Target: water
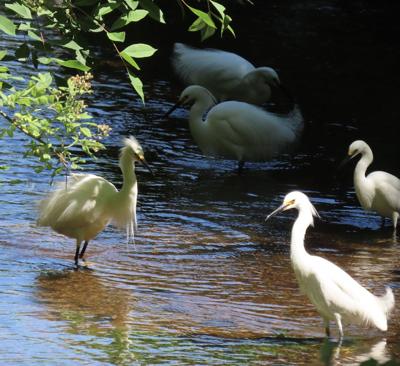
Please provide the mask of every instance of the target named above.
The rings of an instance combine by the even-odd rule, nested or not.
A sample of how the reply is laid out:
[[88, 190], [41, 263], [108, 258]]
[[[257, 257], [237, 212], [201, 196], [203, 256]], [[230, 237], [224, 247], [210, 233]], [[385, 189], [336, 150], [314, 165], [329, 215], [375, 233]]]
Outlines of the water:
[[[293, 189], [301, 189], [309, 195], [323, 218], [307, 235], [307, 250], [337, 263], [377, 295], [383, 293], [385, 284], [391, 286], [398, 299], [400, 294], [400, 239], [393, 240], [390, 227], [380, 230], [380, 218], [359, 208], [351, 183], [351, 167], [334, 177], [334, 168], [355, 136], [372, 141], [377, 151], [374, 166], [399, 174], [397, 147], [390, 144], [399, 129], [391, 121], [398, 117], [398, 110], [392, 108], [390, 91], [364, 100], [353, 100], [354, 106], [344, 103], [350, 93], [337, 78], [343, 60], [324, 55], [325, 62], [315, 63], [315, 73], [302, 73], [286, 58], [279, 59], [276, 52], [273, 62], [282, 64], [282, 71], [297, 96], [308, 124], [308, 130], [295, 156], [284, 156], [268, 164], [250, 164], [242, 176], [236, 175], [233, 162], [206, 159], [194, 145], [187, 127], [185, 110], [179, 109], [169, 121], [161, 117], [175, 99], [180, 87], [172, 78], [164, 76], [167, 65], [160, 71], [154, 70], [144, 79], [148, 100], [144, 109], [118, 70], [98, 70], [94, 77], [96, 94], [91, 101], [91, 111], [100, 122], [112, 124], [112, 134], [105, 142], [109, 149], [88, 165], [87, 170], [105, 177], [120, 187], [121, 176], [117, 163], [121, 135], [134, 134], [143, 145], [155, 175], [151, 176], [142, 166], [137, 167], [139, 183], [138, 216], [139, 228], [134, 247], [126, 244], [125, 235], [110, 227], [89, 244], [87, 255], [92, 270], [73, 271], [74, 242], [43, 228], [36, 227], [36, 203], [49, 189], [49, 176], [32, 173], [33, 160], [21, 159], [22, 136], [1, 141], [0, 165], [12, 162], [10, 170], [1, 173], [0, 196], [2, 215], [0, 223], [0, 358], [3, 364], [33, 365], [40, 364], [140, 365], [147, 364], [180, 365], [234, 365], [253, 364], [356, 365], [371, 359], [381, 364], [400, 363], [400, 311], [397, 305], [390, 320], [388, 333], [346, 325], [344, 344], [339, 348], [335, 339], [325, 341], [321, 319], [305, 297], [300, 294], [290, 264], [288, 241], [294, 213], [281, 215], [265, 224], [264, 217], [279, 205], [284, 194]], [[269, 24], [260, 16], [254, 22], [273, 34], [283, 27], [272, 15], [281, 17], [293, 9], [300, 13], [289, 26], [296, 30], [303, 15], [318, 14], [335, 24], [334, 17], [351, 18], [339, 2], [326, 3], [312, 10], [308, 7], [275, 5]], [[317, 36], [315, 28], [296, 36], [285, 30], [288, 46], [273, 44], [276, 50], [291, 51], [293, 38], [304, 44]], [[364, 93], [366, 72], [363, 64], [359, 75], [346, 75], [351, 93]], [[240, 43], [244, 53], [262, 44], [259, 33], [252, 33], [249, 44]], [[355, 28], [348, 28], [349, 41], [362, 39], [356, 30], [363, 27], [359, 23]], [[357, 9], [353, 19], [377, 13], [376, 9]], [[385, 129], [376, 133], [373, 122], [379, 116]], [[375, 39], [367, 48], [383, 49], [382, 43]], [[375, 79], [384, 72], [376, 67], [370, 78]], [[395, 43], [388, 38], [384, 46], [391, 50]], [[307, 55], [312, 62], [318, 59], [316, 51]], [[322, 87], [321, 74], [325, 75], [328, 87]], [[4, 46], [13, 47], [12, 40], [2, 40]], [[370, 117], [362, 120], [353, 116], [366, 115], [366, 107]], [[332, 53], [342, 49], [332, 41]], [[384, 64], [396, 64], [386, 58]]]

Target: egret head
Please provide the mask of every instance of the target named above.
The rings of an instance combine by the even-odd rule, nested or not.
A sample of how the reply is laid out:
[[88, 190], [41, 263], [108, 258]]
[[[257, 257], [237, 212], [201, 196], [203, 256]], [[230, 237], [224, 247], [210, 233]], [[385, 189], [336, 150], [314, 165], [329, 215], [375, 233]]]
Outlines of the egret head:
[[311, 214], [311, 216], [320, 217], [317, 211], [310, 201], [308, 197], [303, 193], [299, 191], [292, 191], [286, 195], [281, 206], [279, 207], [266, 217], [266, 220], [279, 213], [283, 211], [289, 210], [295, 208], [299, 210], [308, 210]]
[[367, 143], [362, 140], [357, 140], [350, 144], [348, 151], [348, 156], [343, 159], [338, 168], [339, 169], [343, 168], [343, 166], [347, 164], [350, 160], [359, 155], [363, 155], [367, 153], [372, 157], [372, 152], [370, 148]]
[[181, 94], [177, 103], [173, 106], [170, 109], [165, 115], [164, 117], [169, 116], [177, 107], [182, 106], [191, 106], [200, 100], [205, 102], [211, 106], [219, 103], [209, 90], [201, 86], [197, 85], [191, 85], [184, 89]]
[[288, 89], [282, 84], [279, 77], [277, 73], [273, 68], [267, 67], [259, 67], [247, 74], [246, 78], [250, 81], [251, 85], [259, 96], [263, 96], [268, 100], [271, 93], [271, 87], [279, 88], [285, 96], [292, 102], [294, 99], [292, 95]]
[[366, 142], [365, 142], [361, 140], [356, 140], [349, 146], [348, 153], [349, 158], [352, 158], [360, 154], [369, 149], [369, 147]]
[[260, 67], [254, 70], [254, 72], [258, 79], [267, 84], [271, 86], [279, 87], [281, 83], [279, 77], [277, 73], [273, 68], [267, 67]]
[[137, 161], [142, 163], [150, 172], [152, 172], [150, 167], [145, 159], [143, 149], [140, 144], [135, 137], [131, 136], [128, 137], [130, 138], [124, 138], [124, 146], [121, 150], [121, 155], [125, 155], [130, 157], [133, 161]]

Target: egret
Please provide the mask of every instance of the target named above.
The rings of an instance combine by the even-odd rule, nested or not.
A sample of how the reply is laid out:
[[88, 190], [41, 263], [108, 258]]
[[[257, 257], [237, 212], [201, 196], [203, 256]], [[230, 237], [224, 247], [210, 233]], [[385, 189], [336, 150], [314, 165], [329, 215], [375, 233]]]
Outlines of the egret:
[[238, 55], [233, 53], [214, 49], [199, 49], [190, 47], [181, 43], [175, 43], [172, 59], [172, 64], [176, 73], [183, 82], [187, 85], [200, 85], [206, 88], [220, 101], [227, 100], [237, 100], [259, 105], [269, 100], [271, 96], [271, 86], [280, 88], [291, 99], [289, 94], [286, 89], [282, 86], [278, 75], [276, 71], [269, 67], [261, 67], [255, 68], [250, 62]]
[[[216, 105], [216, 101], [212, 94], [203, 86], [193, 85], [188, 87], [182, 92], [178, 101], [166, 114], [167, 116], [180, 105], [191, 105], [189, 120], [190, 131], [196, 143], [205, 155], [235, 160], [239, 161], [239, 173], [242, 169], [245, 161], [267, 161], [281, 153], [286, 152], [292, 147], [297, 140], [303, 128], [303, 121], [301, 113], [297, 106], [286, 116], [275, 114], [264, 110], [254, 105], [237, 101], [226, 101]], [[208, 111], [204, 121], [203, 115]]]
[[[76, 239], [75, 265], [79, 267], [78, 260], [83, 258], [89, 241], [99, 233], [111, 222], [120, 228], [126, 228], [128, 239], [133, 237], [137, 226], [136, 213], [136, 208], [138, 188], [134, 165], [136, 161], [141, 162], [151, 171], [144, 157], [143, 148], [133, 136], [124, 139], [124, 146], [121, 150], [119, 164], [123, 177], [122, 187], [119, 192], [115, 186], [104, 178], [91, 174], [73, 174], [67, 185], [62, 184], [54, 191], [41, 201], [39, 208], [38, 226], [50, 226], [55, 231], [68, 237]], [[85, 242], [80, 252], [81, 241]]]
[[387, 286], [386, 294], [380, 297], [374, 295], [362, 286], [342, 269], [331, 262], [321, 257], [310, 255], [304, 248], [304, 237], [308, 226], [313, 225], [313, 216], [320, 217], [305, 193], [294, 191], [285, 196], [283, 203], [280, 207], [267, 216], [266, 220], [280, 212], [294, 208], [298, 209], [298, 216], [292, 228], [290, 254], [293, 269], [301, 290], [315, 306], [323, 319], [327, 336], [329, 336], [329, 322], [332, 320], [336, 321], [340, 336], [340, 342], [343, 338], [342, 322], [374, 326], [383, 331], [387, 330], [387, 318], [394, 305], [394, 296], [392, 290]]
[[376, 171], [366, 175], [366, 170], [373, 160], [373, 153], [367, 143], [361, 140], [356, 140], [349, 146], [348, 153], [348, 157], [341, 163], [343, 164], [355, 157], [362, 155], [355, 168], [353, 177], [356, 194], [359, 201], [364, 210], [377, 212], [384, 219], [385, 217], [392, 218], [394, 230], [395, 233], [400, 212], [400, 179], [393, 175], [382, 171]]

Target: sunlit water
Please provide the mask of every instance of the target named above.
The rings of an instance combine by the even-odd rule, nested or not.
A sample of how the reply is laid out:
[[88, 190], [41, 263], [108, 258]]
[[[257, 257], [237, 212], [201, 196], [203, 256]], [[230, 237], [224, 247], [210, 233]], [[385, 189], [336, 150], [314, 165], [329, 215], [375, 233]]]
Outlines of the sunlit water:
[[[300, 294], [290, 264], [288, 241], [294, 214], [281, 215], [266, 223], [264, 217], [280, 204], [284, 194], [293, 189], [301, 189], [309, 195], [323, 218], [307, 234], [307, 249], [338, 264], [376, 294], [383, 294], [385, 284], [393, 288], [396, 297], [400, 299], [400, 238], [393, 239], [390, 226], [380, 230], [380, 218], [366, 213], [359, 207], [347, 175], [351, 176], [351, 168], [335, 178], [333, 153], [320, 141], [311, 147], [303, 145], [296, 154], [266, 164], [248, 164], [243, 176], [236, 175], [234, 162], [213, 160], [203, 156], [194, 144], [187, 127], [186, 112], [180, 108], [169, 121], [161, 117], [174, 99], [177, 86], [168, 81], [150, 79], [145, 86], [149, 95], [145, 109], [139, 103], [122, 75], [98, 73], [95, 84], [96, 95], [91, 100], [91, 111], [101, 122], [113, 125], [112, 135], [105, 141], [108, 150], [87, 166], [86, 170], [103, 176], [120, 186], [121, 178], [117, 159], [122, 135], [134, 134], [143, 145], [155, 174], [151, 175], [139, 165], [137, 171], [139, 182], [138, 216], [139, 228], [134, 244], [127, 244], [124, 234], [110, 227], [89, 244], [87, 255], [91, 270], [73, 270], [74, 241], [35, 225], [37, 203], [50, 188], [48, 174], [32, 174], [33, 161], [21, 158], [23, 136], [1, 140], [0, 165], [11, 164], [11, 169], [1, 173], [0, 198], [2, 213], [0, 224], [0, 356], [1, 364], [120, 365], [165, 364], [170, 365], [234, 365], [255, 364], [356, 365], [372, 359], [381, 364], [400, 360], [400, 311], [397, 306], [390, 320], [388, 333], [345, 325], [345, 343], [339, 349], [335, 340], [325, 341], [321, 319], [305, 297]], [[346, 139], [353, 138], [353, 129], [342, 128], [340, 137]], [[335, 135], [337, 126], [327, 126], [324, 137]], [[341, 120], [343, 127], [351, 124]]]

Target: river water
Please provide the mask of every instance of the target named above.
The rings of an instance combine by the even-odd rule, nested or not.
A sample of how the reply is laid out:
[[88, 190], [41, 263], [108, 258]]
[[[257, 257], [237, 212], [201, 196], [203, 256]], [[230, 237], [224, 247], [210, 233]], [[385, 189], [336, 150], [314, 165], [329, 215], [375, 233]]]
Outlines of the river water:
[[[375, 169], [385, 169], [399, 176], [398, 111], [393, 94], [399, 83], [395, 37], [381, 39], [377, 30], [368, 28], [374, 15], [390, 17], [385, 9], [365, 8], [359, 4], [351, 12], [344, 3], [332, 2], [313, 2], [313, 7], [285, 4], [268, 7], [255, 18], [255, 29], [265, 28], [267, 36], [254, 33], [247, 44], [240, 35], [238, 50], [261, 61], [264, 56], [253, 47], [260, 47], [264, 36], [271, 44], [271, 56], [264, 59], [273, 66], [279, 65], [283, 78], [295, 94], [306, 121], [306, 132], [296, 152], [267, 163], [248, 164], [242, 176], [236, 174], [234, 162], [205, 158], [195, 145], [188, 130], [186, 110], [179, 108], [169, 120], [162, 117], [182, 88], [172, 76], [165, 59], [160, 70], [153, 66], [145, 75], [146, 106], [142, 106], [117, 68], [105, 67], [95, 71], [94, 94], [90, 101], [90, 111], [99, 121], [112, 125], [112, 133], [105, 141], [108, 149], [84, 167], [86, 171], [101, 175], [121, 187], [121, 174], [117, 165], [121, 136], [136, 135], [144, 148], [154, 176], [139, 165], [138, 231], [134, 245], [126, 243], [125, 234], [109, 227], [89, 244], [87, 255], [91, 270], [74, 271], [73, 267], [74, 241], [35, 225], [37, 202], [51, 189], [47, 173], [33, 174], [34, 161], [22, 157], [24, 136], [1, 140], [0, 165], [9, 164], [11, 169], [1, 172], [0, 197], [0, 360], [3, 365], [154, 365], [270, 365], [287, 364], [322, 365], [357, 365], [369, 360], [374, 364], [400, 364], [400, 309], [396, 307], [390, 319], [388, 332], [345, 325], [345, 341], [339, 348], [334, 325], [331, 340], [325, 340], [322, 321], [306, 297], [300, 294], [291, 267], [289, 253], [289, 234], [296, 213], [281, 214], [265, 224], [264, 217], [278, 206], [287, 192], [297, 189], [307, 193], [322, 217], [307, 233], [307, 250], [335, 262], [375, 294], [383, 294], [385, 285], [392, 287], [396, 298], [400, 299], [400, 238], [393, 238], [391, 227], [380, 228], [380, 218], [359, 208], [352, 184], [352, 165], [340, 172], [335, 170], [352, 139], [363, 138], [369, 142], [376, 155]], [[380, 57], [357, 66], [351, 62], [376, 51]], [[1, 47], [14, 48], [15, 40], [4, 38]], [[167, 43], [159, 53], [164, 57], [171, 45]], [[319, 17], [319, 28], [307, 21]], [[348, 53], [344, 53], [342, 38], [347, 40]], [[317, 50], [309, 52], [318, 35]], [[284, 50], [286, 58], [273, 53]], [[303, 27], [304, 35], [294, 34]], [[348, 22], [341, 25], [335, 17]]]

